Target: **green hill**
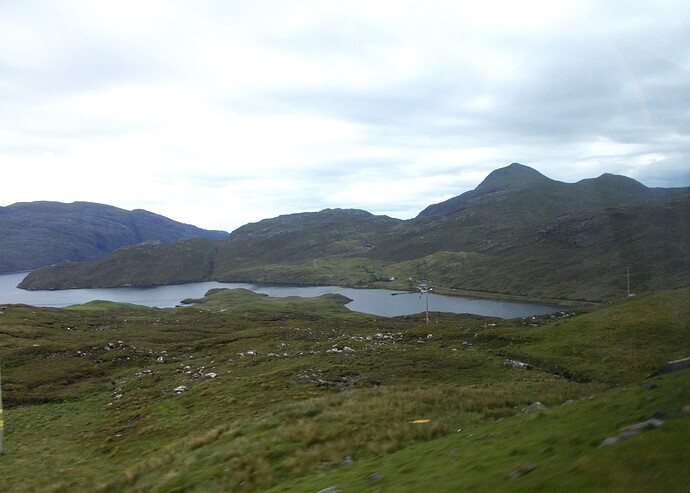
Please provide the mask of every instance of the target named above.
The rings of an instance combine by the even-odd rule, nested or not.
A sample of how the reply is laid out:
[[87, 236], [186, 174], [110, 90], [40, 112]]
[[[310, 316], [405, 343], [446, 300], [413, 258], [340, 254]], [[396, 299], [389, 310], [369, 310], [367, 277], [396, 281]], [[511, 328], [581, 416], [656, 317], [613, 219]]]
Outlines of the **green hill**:
[[282, 216], [243, 226], [221, 242], [198, 242], [198, 256], [186, 244], [128, 249], [87, 265], [72, 264], [40, 269], [30, 274], [20, 286], [27, 289], [53, 289], [73, 287], [170, 284], [193, 280], [241, 281], [283, 283], [365, 285], [409, 288], [411, 279], [431, 279], [437, 290], [535, 298], [605, 301], [627, 296], [627, 270], [633, 292], [641, 293], [690, 284], [690, 189], [651, 189], [627, 177], [608, 175], [571, 184], [554, 181], [526, 166], [514, 164], [491, 173], [476, 189], [426, 209], [413, 219], [403, 221], [362, 211], [337, 209]]
[[128, 211], [107, 205], [85, 202], [64, 203], [44, 201], [40, 202], [18, 203], [0, 209], [0, 273], [28, 270], [62, 261], [85, 261], [98, 259], [123, 246], [149, 241], [168, 243], [179, 239], [197, 236], [212, 239], [224, 239], [229, 235], [221, 231], [210, 231], [174, 221], [165, 217], [143, 210]]
[[[418, 316], [389, 319], [352, 313], [343, 306], [344, 298], [332, 295], [311, 299], [271, 298], [244, 290], [213, 290], [188, 306], [163, 310], [99, 302], [69, 309], [0, 306], [0, 339], [5, 427], [5, 454], [0, 457], [0, 491], [178, 492], [275, 491], [379, 491], [414, 492], [431, 486], [438, 491], [682, 491], [687, 486], [690, 369], [644, 378], [672, 360], [690, 355], [690, 287], [638, 297], [596, 309], [523, 319], [501, 320], [473, 316], [433, 314], [429, 326]], [[638, 433], [620, 430], [643, 422]]]

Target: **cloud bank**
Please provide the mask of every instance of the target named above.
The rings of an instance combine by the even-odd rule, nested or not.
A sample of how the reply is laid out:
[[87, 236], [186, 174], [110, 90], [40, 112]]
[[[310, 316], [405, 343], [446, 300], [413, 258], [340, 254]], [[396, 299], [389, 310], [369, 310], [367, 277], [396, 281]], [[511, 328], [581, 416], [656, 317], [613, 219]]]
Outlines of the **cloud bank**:
[[479, 3], [439, 1], [322, 2], [312, 1], [165, 2], [45, 1], [0, 3], [0, 155], [5, 185], [1, 205], [34, 200], [90, 200], [130, 209], [142, 208], [203, 227], [230, 230], [249, 222], [286, 213], [352, 206], [401, 218], [413, 217], [425, 207], [473, 188], [493, 169], [518, 161], [554, 179], [571, 182], [609, 172], [630, 176], [649, 186], [690, 186], [690, 6], [681, 1], [639, 2], [509, 2], [486, 0]]

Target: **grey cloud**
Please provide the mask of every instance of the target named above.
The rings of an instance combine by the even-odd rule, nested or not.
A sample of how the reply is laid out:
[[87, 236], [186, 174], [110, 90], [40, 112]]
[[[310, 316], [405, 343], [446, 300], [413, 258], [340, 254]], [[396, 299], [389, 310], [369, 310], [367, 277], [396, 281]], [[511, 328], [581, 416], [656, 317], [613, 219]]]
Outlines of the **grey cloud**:
[[[333, 149], [309, 139], [277, 167], [294, 190], [271, 190], [260, 206], [293, 211], [339, 206], [330, 190], [363, 180], [399, 189], [398, 179], [439, 176], [432, 189], [395, 195], [395, 204], [385, 205], [391, 214], [414, 215], [425, 206], [477, 186], [479, 179], [469, 182], [467, 172], [476, 177], [518, 160], [556, 179], [572, 181], [603, 172], [626, 173], [652, 187], [688, 183], [688, 158], [690, 147], [690, 9], [685, 2], [598, 2], [573, 15], [539, 29], [478, 27], [447, 13], [445, 4], [404, 5], [403, 14], [419, 10], [420, 16], [371, 16], [359, 5], [336, 12], [322, 3], [278, 2], [225, 2], [218, 0], [197, 5], [168, 3], [146, 29], [127, 30], [128, 24], [112, 26], [94, 10], [85, 15], [77, 5], [59, 2], [4, 2], [0, 7], [0, 154], [6, 158], [66, 152], [62, 141], [87, 145], [132, 134], [148, 145], [148, 133], [158, 133], [163, 154], [193, 163], [173, 179], [199, 188], [240, 190], [253, 185], [268, 171], [242, 168], [243, 156], [234, 153], [232, 125], [244, 115], [256, 121], [278, 115], [267, 127], [265, 142], [270, 148], [277, 121], [298, 120], [304, 129], [308, 120], [345, 122], [354, 131]], [[217, 135], [217, 126], [204, 134], [204, 126], [229, 123], [227, 146], [205, 152], [205, 142], [165, 142], [166, 121], [157, 115], [158, 105], [135, 117], [76, 113], [63, 102], [70, 96], [101, 93], [125, 87], [158, 89], [179, 88], [195, 120], [188, 129], [201, 135]], [[254, 63], [268, 63], [280, 59], [297, 61], [294, 73], [273, 72], [274, 79], [232, 85]], [[228, 172], [206, 171], [199, 155], [234, 163]], [[352, 197], [351, 205], [374, 211], [382, 205], [363, 197]], [[447, 162], [455, 152], [478, 156], [474, 162]], [[341, 80], [333, 75], [341, 65], [360, 71], [353, 77], [343, 69]], [[205, 52], [198, 47], [214, 47], [217, 39], [220, 52]], [[405, 52], [416, 58], [406, 65]], [[267, 51], [271, 57], [253, 60]]]

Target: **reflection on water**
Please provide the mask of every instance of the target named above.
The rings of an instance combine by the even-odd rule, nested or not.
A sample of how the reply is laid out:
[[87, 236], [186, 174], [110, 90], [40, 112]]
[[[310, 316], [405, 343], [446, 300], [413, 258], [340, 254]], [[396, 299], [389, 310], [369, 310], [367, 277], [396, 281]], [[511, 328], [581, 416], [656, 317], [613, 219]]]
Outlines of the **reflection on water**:
[[[353, 300], [345, 306], [354, 311], [390, 317], [424, 312], [426, 308], [426, 294], [380, 289], [360, 289], [332, 286], [289, 286], [261, 285], [245, 283], [229, 283], [205, 282], [146, 288], [108, 288], [76, 289], [56, 291], [26, 291], [15, 288], [28, 273], [0, 274], [0, 304], [13, 304], [18, 303], [36, 306], [61, 307], [88, 302], [94, 300], [105, 300], [132, 303], [154, 307], [165, 308], [177, 306], [185, 298], [201, 298], [211, 288], [243, 288], [275, 297], [297, 296], [304, 297], [313, 297], [328, 293], [341, 294]], [[522, 317], [552, 313], [559, 310], [558, 307], [528, 303], [506, 302], [432, 294], [428, 294], [429, 310], [438, 312], [467, 313], [504, 318]]]

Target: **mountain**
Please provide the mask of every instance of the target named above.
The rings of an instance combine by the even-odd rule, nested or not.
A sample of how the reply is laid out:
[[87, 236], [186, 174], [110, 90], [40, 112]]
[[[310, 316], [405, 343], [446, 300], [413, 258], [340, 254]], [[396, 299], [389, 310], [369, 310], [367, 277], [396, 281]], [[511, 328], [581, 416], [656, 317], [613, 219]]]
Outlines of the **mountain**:
[[[627, 295], [627, 271], [634, 291], [665, 289], [690, 283], [690, 188], [651, 189], [629, 178], [607, 174], [571, 184], [555, 181], [524, 165], [515, 163], [491, 173], [477, 188], [442, 203], [427, 207], [416, 218], [403, 221], [362, 211], [335, 209], [277, 217], [238, 228], [225, 241], [196, 244], [197, 253], [186, 243], [133, 247], [89, 265], [70, 265], [38, 270], [28, 276], [20, 287], [35, 289], [100, 286], [169, 284], [191, 280], [205, 280], [319, 284], [368, 285], [407, 288], [417, 279], [430, 279], [439, 290], [515, 296], [600, 301]], [[180, 274], [181, 265], [197, 266]]]
[[519, 214], [523, 214], [526, 208], [530, 208], [546, 217], [574, 211], [597, 210], [606, 207], [645, 202], [682, 195], [688, 192], [687, 188], [668, 189], [650, 188], [628, 177], [606, 173], [597, 178], [583, 180], [570, 184], [550, 179], [530, 167], [518, 163], [514, 163], [506, 167], [491, 172], [477, 188], [443, 202], [429, 206], [419, 214], [417, 218], [428, 218], [432, 216], [458, 214], [465, 207], [483, 205], [503, 206], [495, 220], [512, 211], [502, 202], [509, 201], [511, 206], [517, 205]]
[[140, 209], [129, 211], [107, 205], [85, 202], [64, 203], [42, 201], [26, 203], [18, 203], [5, 207], [0, 207], [0, 272], [28, 270], [66, 260], [73, 261], [95, 260], [123, 246], [149, 241], [172, 242], [179, 239], [197, 236], [219, 240], [227, 237], [228, 233], [221, 231], [211, 231], [174, 221], [163, 216]]
[[438, 204], [430, 205], [417, 216], [421, 218], [437, 215], [447, 215], [458, 212], [462, 208], [472, 204], [493, 200], [500, 200], [508, 194], [518, 191], [533, 190], [547, 186], [553, 186], [558, 183], [550, 179], [533, 169], [518, 163], [513, 163], [508, 166], [491, 172], [477, 188]]

